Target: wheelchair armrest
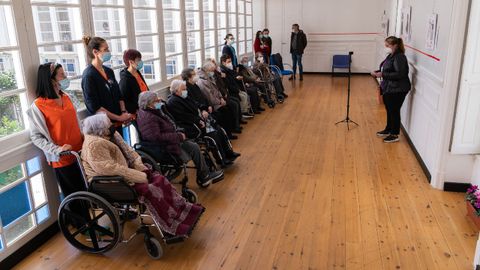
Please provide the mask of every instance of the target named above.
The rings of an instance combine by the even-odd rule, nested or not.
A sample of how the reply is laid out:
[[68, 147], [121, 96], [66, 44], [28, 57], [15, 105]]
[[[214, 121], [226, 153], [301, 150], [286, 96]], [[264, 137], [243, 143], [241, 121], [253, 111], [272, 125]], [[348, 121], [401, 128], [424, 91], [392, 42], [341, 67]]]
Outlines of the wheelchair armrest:
[[125, 182], [123, 177], [121, 176], [94, 176], [91, 181], [92, 182], [112, 183], [114, 183]]
[[122, 203], [138, 203], [137, 195], [135, 191], [132, 186], [127, 183], [122, 176], [94, 176], [91, 181], [88, 190], [104, 198], [109, 202]]

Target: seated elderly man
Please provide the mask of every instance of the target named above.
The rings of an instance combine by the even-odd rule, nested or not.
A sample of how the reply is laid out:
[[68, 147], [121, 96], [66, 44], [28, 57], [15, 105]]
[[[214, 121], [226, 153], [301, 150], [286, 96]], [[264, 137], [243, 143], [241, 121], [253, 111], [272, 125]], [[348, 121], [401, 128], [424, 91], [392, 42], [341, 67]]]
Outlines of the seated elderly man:
[[255, 62], [253, 68], [253, 72], [257, 75], [261, 77], [263, 81], [271, 81], [273, 84], [275, 88], [277, 96], [282, 96], [285, 98], [289, 97], [288, 96], [285, 92], [282, 81], [282, 79], [278, 74], [274, 73], [271, 72], [268, 64], [266, 64], [262, 54], [258, 52], [255, 56]]
[[139, 97], [138, 103], [139, 109], [137, 113], [137, 122], [142, 142], [143, 141], [154, 143], [164, 146], [169, 153], [180, 158], [184, 162], [193, 161], [197, 169], [197, 182], [203, 187], [208, 186], [211, 182], [215, 183], [223, 179], [223, 171], [210, 171], [207, 165], [199, 147], [194, 141], [186, 139], [186, 135], [180, 130], [176, 126], [172, 118], [166, 109], [163, 102], [159, 99], [155, 93], [150, 92], [142, 92]]
[[188, 95], [185, 82], [180, 80], [175, 80], [171, 82], [170, 90], [171, 94], [168, 99], [167, 104], [167, 109], [173, 117], [177, 125], [184, 128], [186, 137], [192, 139], [202, 137], [206, 135], [214, 139], [221, 155], [221, 157], [215, 156], [217, 162], [223, 167], [230, 165], [240, 154], [233, 151], [229, 146], [228, 138], [222, 133], [224, 132], [217, 131], [217, 127], [214, 119], [205, 111], [201, 112], [196, 103]]
[[[256, 75], [251, 69], [248, 65], [248, 57], [244, 56], [241, 60], [239, 64], [239, 75], [243, 77], [243, 81], [248, 92], [256, 93], [261, 92], [263, 95], [266, 104], [271, 104], [272, 102], [269, 96], [270, 95], [266, 95], [266, 89], [262, 83], [261, 78]], [[252, 106], [254, 113], [258, 114], [265, 109], [260, 106], [260, 103], [256, 106]]]
[[150, 171], [142, 162], [140, 156], [129, 146], [124, 141], [121, 135], [116, 131], [106, 114], [101, 113], [86, 118], [83, 122], [83, 132], [85, 137], [81, 155], [83, 165], [85, 169], [86, 175], [89, 181], [95, 176], [122, 176], [126, 182], [133, 186], [139, 197], [140, 201], [144, 201], [156, 224], [160, 224], [161, 230], [175, 236], [189, 236], [198, 220], [204, 211], [204, 207], [198, 204], [192, 204], [186, 201], [183, 197], [179, 195], [175, 189], [166, 178], [157, 172]]

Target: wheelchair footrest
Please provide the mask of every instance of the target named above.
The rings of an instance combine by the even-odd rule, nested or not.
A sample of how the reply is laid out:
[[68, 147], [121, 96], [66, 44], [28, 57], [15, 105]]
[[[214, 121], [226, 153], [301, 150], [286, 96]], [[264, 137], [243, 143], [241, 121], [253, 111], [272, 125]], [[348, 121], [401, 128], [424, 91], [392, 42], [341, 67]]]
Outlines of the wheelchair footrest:
[[164, 239], [166, 244], [172, 244], [179, 243], [184, 241], [184, 237], [180, 236], [175, 236], [164, 233]]

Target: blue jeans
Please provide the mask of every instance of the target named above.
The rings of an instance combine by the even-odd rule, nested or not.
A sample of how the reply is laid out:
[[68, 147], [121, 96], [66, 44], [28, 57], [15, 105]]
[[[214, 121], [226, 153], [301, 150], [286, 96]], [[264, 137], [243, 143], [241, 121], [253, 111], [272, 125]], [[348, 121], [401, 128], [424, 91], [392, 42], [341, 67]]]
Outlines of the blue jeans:
[[292, 63], [294, 75], [295, 76], [297, 68], [297, 64], [298, 62], [299, 72], [299, 73], [302, 77], [303, 73], [302, 56], [304, 55], [300, 54], [293, 52], [295, 53], [292, 53]]

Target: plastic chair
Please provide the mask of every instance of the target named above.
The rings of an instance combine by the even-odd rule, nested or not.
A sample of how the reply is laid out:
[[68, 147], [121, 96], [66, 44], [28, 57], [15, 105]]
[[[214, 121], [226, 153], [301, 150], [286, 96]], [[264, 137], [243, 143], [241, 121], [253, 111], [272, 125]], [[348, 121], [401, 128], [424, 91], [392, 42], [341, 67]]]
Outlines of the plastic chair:
[[283, 63], [281, 55], [278, 53], [270, 56], [270, 66], [272, 67], [272, 71], [273, 71], [279, 75], [281, 76], [285, 76], [292, 75], [294, 74], [293, 70], [288, 70], [284, 69], [285, 66], [289, 67], [293, 69], [291, 65]]
[[332, 69], [332, 76], [334, 76], [334, 69], [337, 68], [345, 69], [349, 69], [350, 65], [350, 56], [348, 55], [335, 55], [333, 56]]

